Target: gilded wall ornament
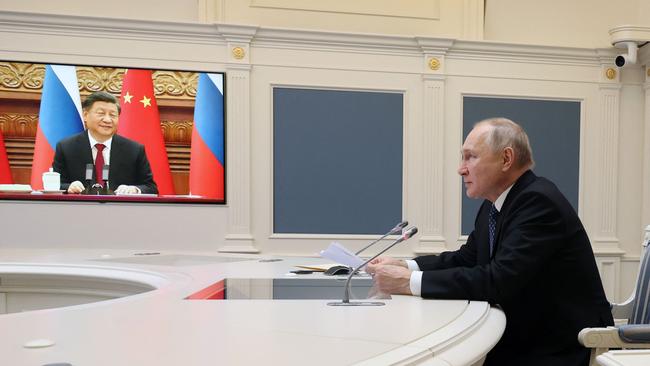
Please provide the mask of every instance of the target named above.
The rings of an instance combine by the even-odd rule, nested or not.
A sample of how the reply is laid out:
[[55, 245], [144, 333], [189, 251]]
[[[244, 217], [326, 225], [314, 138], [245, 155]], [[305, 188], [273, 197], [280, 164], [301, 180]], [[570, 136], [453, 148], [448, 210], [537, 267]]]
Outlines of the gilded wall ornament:
[[44, 65], [36, 64], [19, 63], [9, 62], [0, 62], [0, 89], [4, 90], [21, 91], [41, 91], [45, 73], [45, 69]]
[[605, 73], [607, 79], [612, 80], [616, 78], [616, 74], [617, 74], [616, 70], [612, 68], [608, 68]]
[[232, 54], [235, 59], [240, 60], [244, 58], [245, 56], [245, 52], [244, 48], [240, 47], [234, 47], [232, 50]]
[[428, 65], [430, 69], [435, 71], [439, 69], [441, 64], [440, 65], [440, 61], [437, 58], [433, 57], [429, 59], [428, 64]]

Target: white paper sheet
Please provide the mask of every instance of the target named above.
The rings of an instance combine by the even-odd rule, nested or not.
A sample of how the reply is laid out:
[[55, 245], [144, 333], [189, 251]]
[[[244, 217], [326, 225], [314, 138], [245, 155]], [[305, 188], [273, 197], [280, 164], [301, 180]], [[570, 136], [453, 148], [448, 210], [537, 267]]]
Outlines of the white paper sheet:
[[333, 242], [325, 249], [320, 252], [321, 257], [326, 258], [340, 264], [351, 267], [356, 268], [361, 265], [364, 261], [359, 257], [350, 251], [341, 244], [337, 242]]

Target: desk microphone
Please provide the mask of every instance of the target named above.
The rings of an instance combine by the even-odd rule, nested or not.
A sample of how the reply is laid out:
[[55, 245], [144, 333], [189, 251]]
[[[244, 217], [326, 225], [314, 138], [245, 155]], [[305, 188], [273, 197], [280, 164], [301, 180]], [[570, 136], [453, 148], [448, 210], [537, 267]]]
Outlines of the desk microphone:
[[90, 189], [92, 185], [92, 180], [94, 165], [89, 163], [88, 163], [85, 168], [85, 172], [86, 188], [85, 192], [86, 194], [90, 194]]
[[349, 274], [344, 287], [344, 295], [341, 302], [330, 302], [326, 305], [333, 306], [381, 306], [386, 304], [383, 302], [371, 302], [367, 301], [363, 302], [350, 302], [351, 280], [354, 274], [364, 267], [370, 262], [397, 244], [406, 240], [415, 235], [418, 231], [417, 227], [409, 227], [400, 237], [387, 247], [372, 257], [367, 260], [356, 268]]
[[372, 242], [363, 248], [359, 250], [354, 254], [358, 255], [364, 251], [378, 242], [386, 238], [386, 237], [390, 235], [401, 234], [403, 228], [407, 226], [408, 225], [408, 221], [404, 220], [398, 224], [388, 232], [376, 240]]
[[109, 194], [109, 165], [103, 165], [102, 170], [102, 181], [104, 190], [104, 194]]

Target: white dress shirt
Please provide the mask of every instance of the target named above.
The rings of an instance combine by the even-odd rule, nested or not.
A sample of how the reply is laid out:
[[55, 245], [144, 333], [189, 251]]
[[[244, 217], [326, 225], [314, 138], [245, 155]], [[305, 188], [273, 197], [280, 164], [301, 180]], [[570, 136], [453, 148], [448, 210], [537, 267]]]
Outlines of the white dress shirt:
[[[112, 137], [101, 144], [105, 145], [102, 154], [104, 158], [104, 164], [106, 165], [110, 165], [110, 154], [112, 139]], [[96, 160], [98, 149], [94, 146], [99, 143], [99, 142], [94, 139], [90, 133], [88, 133], [89, 140], [93, 158], [93, 164]]]

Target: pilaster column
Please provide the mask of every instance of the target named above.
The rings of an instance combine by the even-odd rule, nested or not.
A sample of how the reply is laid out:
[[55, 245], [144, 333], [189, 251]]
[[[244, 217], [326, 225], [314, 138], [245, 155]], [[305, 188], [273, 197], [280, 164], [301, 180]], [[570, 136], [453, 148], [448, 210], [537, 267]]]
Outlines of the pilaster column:
[[439, 253], [445, 250], [445, 239], [443, 233], [444, 204], [443, 195], [444, 137], [444, 109], [445, 81], [444, 76], [434, 75], [424, 75], [423, 80], [423, 93], [424, 101], [422, 142], [423, 146], [422, 167], [423, 184], [422, 207], [422, 220], [419, 224], [420, 231], [419, 244], [415, 250], [416, 254]]
[[225, 237], [225, 244], [219, 248], [219, 252], [233, 252], [256, 253], [260, 250], [256, 248], [251, 228], [252, 216], [251, 193], [251, 125], [250, 76], [252, 66], [250, 62], [250, 42], [256, 31], [257, 27], [225, 25], [218, 25], [219, 30], [228, 42], [228, 62], [226, 66], [227, 93], [226, 112], [227, 121], [226, 126], [226, 161], [228, 220], [227, 233]]
[[604, 83], [599, 86], [600, 121], [598, 125], [597, 138], [597, 154], [594, 158], [598, 165], [597, 182], [592, 182], [597, 184], [597, 200], [595, 206], [596, 212], [593, 243], [595, 251], [613, 252], [620, 252], [617, 225], [617, 210], [618, 192], [617, 188], [618, 172], [619, 116], [620, 95], [621, 85], [617, 83]]
[[415, 254], [426, 254], [439, 253], [446, 250], [444, 231], [444, 182], [443, 178], [444, 156], [445, 77], [445, 54], [452, 44], [453, 40], [419, 38], [418, 42], [423, 52], [423, 67], [422, 71], [423, 87], [422, 155], [421, 160], [422, 180], [422, 200], [419, 206], [419, 220], [418, 225], [420, 232], [418, 244], [414, 249]]
[[593, 158], [594, 162], [590, 166], [597, 170], [588, 175], [599, 178], [595, 181], [588, 184], [595, 184], [595, 201], [590, 205], [593, 209], [592, 224], [593, 232], [591, 241], [605, 292], [608, 298], [615, 301], [619, 298], [620, 286], [620, 259], [624, 252], [620, 247], [620, 241], [618, 237], [618, 190], [617, 183], [619, 178], [618, 173], [620, 110], [621, 85], [620, 80], [620, 70], [610, 64], [604, 64], [601, 69], [601, 80], [598, 101], [600, 111], [597, 121], [588, 128], [596, 128], [595, 135], [595, 145], [590, 151], [596, 151]]

